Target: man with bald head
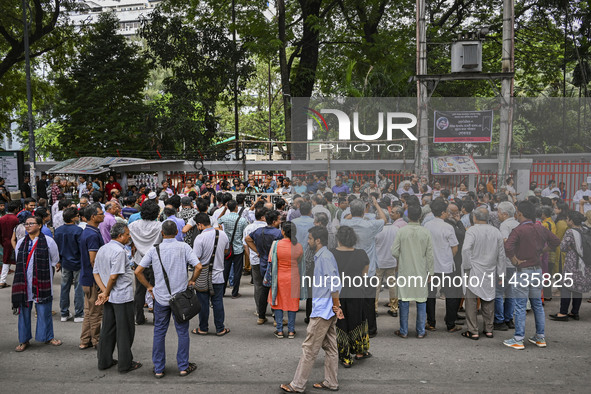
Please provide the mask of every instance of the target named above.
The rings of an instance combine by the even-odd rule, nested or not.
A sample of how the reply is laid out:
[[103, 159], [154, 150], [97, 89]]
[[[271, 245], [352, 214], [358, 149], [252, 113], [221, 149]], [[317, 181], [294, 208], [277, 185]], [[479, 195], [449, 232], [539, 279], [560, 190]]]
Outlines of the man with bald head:
[[573, 203], [575, 204], [575, 208], [580, 210], [581, 213], [585, 214], [586, 212], [591, 210], [591, 190], [588, 189], [588, 183], [584, 181], [581, 185], [581, 189], [576, 192], [573, 198]]

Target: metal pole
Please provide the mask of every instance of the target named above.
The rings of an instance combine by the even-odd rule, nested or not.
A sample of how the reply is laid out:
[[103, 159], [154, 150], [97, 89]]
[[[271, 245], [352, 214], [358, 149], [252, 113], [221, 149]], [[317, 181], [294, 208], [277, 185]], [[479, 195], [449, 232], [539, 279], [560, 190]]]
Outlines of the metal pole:
[[[238, 79], [237, 70], [237, 64], [234, 60], [234, 79], [233, 83], [234, 93], [234, 103], [235, 141], [235, 155], [237, 160], [239, 160], [239, 149], [240, 145], [239, 140], [238, 100], [238, 88], [237, 77]], [[233, 30], [232, 34], [235, 47], [237, 50], [236, 29], [235, 0], [232, 0], [232, 24]]]
[[[497, 184], [499, 188], [504, 183], [507, 175], [510, 171], [510, 159], [512, 136], [512, 113], [513, 77], [503, 77], [501, 91], [502, 98], [500, 113], [500, 130], [498, 160], [498, 179]], [[502, 57], [502, 72], [513, 72], [514, 56], [514, 0], [503, 0], [503, 34]]]
[[269, 106], [268, 110], [268, 115], [269, 127], [268, 131], [269, 139], [269, 159], [271, 162], [272, 158], [273, 149], [272, 140], [272, 111], [271, 107], [272, 103], [272, 99], [271, 78], [271, 62], [269, 59], [268, 66], [268, 106]]
[[[428, 120], [427, 107], [428, 95], [426, 83], [417, 79], [417, 86], [418, 138], [418, 149], [415, 150], [415, 172], [420, 176], [428, 176], [428, 161], [429, 157], [428, 144]], [[417, 54], [416, 65], [417, 75], [425, 75], [427, 71], [426, 24], [425, 14], [426, 10], [425, 0], [417, 0], [416, 5], [416, 14]]]
[[24, 31], [24, 41], [23, 39], [24, 47], [25, 62], [26, 80], [26, 87], [28, 114], [29, 147], [30, 178], [31, 194], [33, 198], [37, 197], [35, 162], [35, 138], [33, 126], [32, 105], [31, 80], [30, 69], [29, 43], [27, 15], [26, 8], [27, 10], [27, 0], [22, 0], [23, 19]]

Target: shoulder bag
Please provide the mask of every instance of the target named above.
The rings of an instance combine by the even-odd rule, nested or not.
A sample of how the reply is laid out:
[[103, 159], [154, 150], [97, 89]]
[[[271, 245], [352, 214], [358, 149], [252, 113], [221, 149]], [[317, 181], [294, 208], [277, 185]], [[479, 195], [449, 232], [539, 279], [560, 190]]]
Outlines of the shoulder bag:
[[243, 207], [238, 214], [238, 218], [235, 223], [232, 235], [229, 243], [230, 245], [229, 251], [225, 254], [225, 260], [226, 260], [230, 259], [233, 255], [233, 241], [235, 237], [236, 232], [238, 223], [242, 216], [241, 215], [244, 209], [244, 207]]
[[156, 250], [158, 255], [164, 278], [169, 294], [171, 294], [171, 298], [169, 302], [169, 305], [174, 315], [177, 322], [187, 322], [201, 311], [201, 305], [194, 289], [190, 287], [188, 287], [183, 291], [173, 294], [172, 295], [169, 280], [166, 271], [163, 266], [160, 254], [160, 245], [156, 245]]
[[201, 272], [198, 278], [197, 278], [195, 287], [198, 292], [208, 292], [212, 295], [214, 295], [212, 280], [213, 265], [215, 261], [215, 255], [217, 248], [219, 237], [219, 230], [215, 230], [216, 235], [213, 249], [212, 254], [210, 258], [209, 264], [203, 267]]

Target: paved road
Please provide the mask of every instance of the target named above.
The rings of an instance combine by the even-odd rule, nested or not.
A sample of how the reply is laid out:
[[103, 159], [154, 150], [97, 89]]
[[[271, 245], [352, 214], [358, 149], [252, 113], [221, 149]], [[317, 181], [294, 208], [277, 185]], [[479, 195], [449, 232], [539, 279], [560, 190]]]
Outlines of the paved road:
[[[225, 298], [226, 323], [233, 331], [224, 337], [191, 335], [191, 360], [198, 365], [198, 371], [184, 378], [176, 376], [176, 335], [170, 331], [167, 338], [167, 377], [156, 381], [152, 376], [151, 352], [153, 327], [151, 315], [147, 325], [137, 327], [133, 350], [135, 358], [145, 365], [139, 370], [122, 376], [116, 370], [98, 371], [95, 350], [77, 350], [81, 324], [60, 321], [58, 313], [54, 318], [54, 334], [65, 343], [58, 348], [34, 342], [24, 353], [13, 352], [17, 343], [17, 317], [12, 315], [9, 289], [0, 290], [0, 366], [0, 385], [2, 393], [42, 391], [46, 392], [127, 393], [177, 392], [186, 391], [209, 393], [277, 393], [279, 384], [290, 381], [297, 366], [306, 329], [301, 311], [298, 315], [296, 327], [297, 335], [295, 340], [274, 338], [271, 322], [258, 327], [254, 314], [253, 288], [245, 277], [241, 299]], [[540, 349], [528, 343], [525, 350], [517, 351], [504, 347], [501, 341], [512, 336], [512, 332], [497, 332], [494, 339], [467, 340], [457, 333], [449, 334], [445, 330], [430, 333], [425, 340], [397, 338], [393, 334], [399, 322], [385, 313], [387, 309], [381, 305], [378, 320], [379, 335], [371, 340], [371, 351], [375, 357], [357, 363], [350, 369], [339, 368], [340, 391], [349, 393], [438, 392], [556, 392], [589, 392], [589, 369], [591, 365], [591, 304], [583, 302], [580, 321], [561, 322], [547, 321], [546, 330], [548, 348]], [[316, 392], [310, 384], [323, 379], [323, 356], [321, 352], [312, 374], [308, 392]], [[546, 314], [557, 312], [559, 298], [546, 304]], [[527, 321], [526, 335], [531, 335], [534, 329], [533, 316], [530, 312]], [[444, 302], [438, 301], [438, 321], [443, 324]], [[54, 294], [59, 295], [59, 273], [54, 284]], [[410, 329], [414, 328], [414, 313], [410, 314]], [[59, 311], [57, 298], [52, 308]]]

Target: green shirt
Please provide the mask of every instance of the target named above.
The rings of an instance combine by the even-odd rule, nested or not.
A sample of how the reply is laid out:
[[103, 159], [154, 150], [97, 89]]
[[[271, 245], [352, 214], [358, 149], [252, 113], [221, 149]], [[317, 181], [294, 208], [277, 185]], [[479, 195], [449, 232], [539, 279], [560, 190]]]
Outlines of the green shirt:
[[431, 235], [428, 229], [422, 227], [416, 222], [411, 222], [406, 226], [402, 227], [397, 234], [391, 249], [392, 254], [398, 261], [398, 290], [399, 300], [406, 301], [426, 302], [428, 295], [428, 288], [427, 277], [434, 274], [434, 262]]

